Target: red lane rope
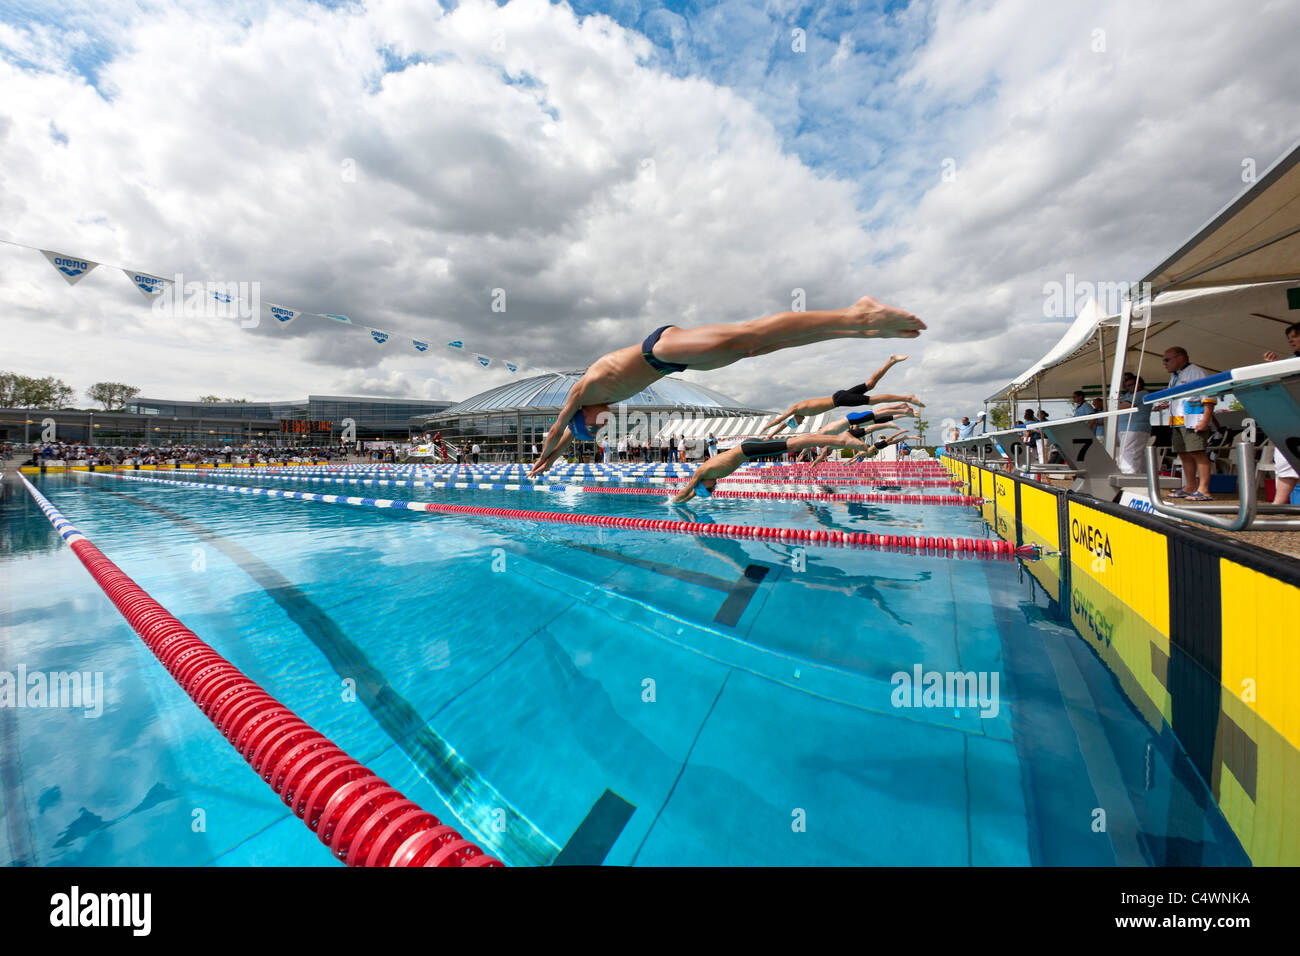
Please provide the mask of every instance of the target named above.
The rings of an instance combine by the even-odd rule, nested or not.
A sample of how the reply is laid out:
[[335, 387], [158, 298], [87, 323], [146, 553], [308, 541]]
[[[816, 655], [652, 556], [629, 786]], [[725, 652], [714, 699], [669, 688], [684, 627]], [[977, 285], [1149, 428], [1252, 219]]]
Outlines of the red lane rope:
[[334, 495], [247, 486], [208, 484], [102, 473], [96, 474], [128, 481], [167, 485], [235, 494], [407, 511], [509, 518], [531, 522], [553, 522], [606, 528], [651, 531], [718, 537], [756, 538], [912, 552], [922, 551], [943, 556], [1014, 557], [1036, 558], [1039, 551], [1032, 545], [1014, 546], [1011, 542], [1000, 539], [943, 538], [911, 535], [899, 535], [705, 523], [510, 509], [501, 509], [406, 500]]
[[350, 866], [500, 866], [504, 865], [411, 801], [295, 715], [206, 644], [127, 576], [23, 478], [23, 483], [51, 523], [157, 659], [252, 768], [337, 857]]
[[[730, 491], [716, 490], [711, 497], [728, 498], [841, 501], [908, 504], [919, 505], [981, 505], [985, 503], [983, 498], [963, 495], [920, 495], [804, 492], [798, 491]], [[606, 494], [631, 494], [665, 496], [677, 494], [672, 488], [630, 488], [602, 486], [582, 487], [582, 492]]]
[[1033, 546], [1016, 547], [1012, 542], [1000, 539], [949, 538], [738, 525], [605, 516], [576, 513], [557, 513], [443, 504], [410, 502], [407, 509], [446, 514], [463, 514], [573, 524], [598, 527], [687, 534], [701, 536], [770, 539], [914, 553], [922, 552], [945, 556], [969, 556], [990, 558], [1036, 557], [1037, 553]]
[[[735, 483], [758, 483], [765, 484], [786, 483], [889, 484], [907, 487], [955, 487], [962, 483], [952, 480], [935, 480], [897, 479], [890, 477], [843, 477], [815, 472], [809, 472], [801, 476], [792, 474], [766, 477], [749, 477], [750, 472], [745, 472], [743, 477], [733, 476], [718, 480], [722, 482]], [[668, 482], [684, 482], [691, 479], [675, 477], [664, 479]]]

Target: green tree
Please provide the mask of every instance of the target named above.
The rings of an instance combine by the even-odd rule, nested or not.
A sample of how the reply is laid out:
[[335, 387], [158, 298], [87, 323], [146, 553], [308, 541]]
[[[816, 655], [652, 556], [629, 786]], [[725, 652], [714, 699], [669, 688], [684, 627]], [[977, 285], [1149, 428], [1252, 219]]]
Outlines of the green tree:
[[990, 430], [1003, 430], [1011, 428], [1014, 423], [1011, 417], [1010, 406], [1008, 402], [998, 402], [991, 406], [989, 414]]
[[102, 404], [104, 410], [120, 410], [133, 398], [139, 393], [140, 389], [123, 383], [102, 382], [93, 384], [86, 392], [92, 401]]
[[16, 398], [20, 376], [15, 373], [7, 372], [0, 372], [0, 407], [18, 407]]
[[53, 386], [53, 394], [54, 402], [53, 407], [57, 409], [64, 409], [69, 407], [73, 398], [76, 394], [76, 390], [61, 380], [55, 380]]
[[0, 376], [0, 407], [23, 408], [50, 408], [59, 409], [66, 408], [75, 394], [75, 390], [60, 379], [50, 376], [39, 378], [4, 371]]
[[921, 437], [919, 444], [923, 446], [926, 444], [926, 434], [932, 423], [927, 419], [919, 416], [915, 418], [916, 426], [916, 431]]

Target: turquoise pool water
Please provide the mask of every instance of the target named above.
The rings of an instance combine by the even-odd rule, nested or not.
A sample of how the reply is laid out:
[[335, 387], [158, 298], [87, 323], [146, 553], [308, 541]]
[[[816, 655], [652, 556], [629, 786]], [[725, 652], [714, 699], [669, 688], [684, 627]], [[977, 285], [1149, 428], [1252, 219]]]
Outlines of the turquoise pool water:
[[[1144, 722], [1106, 668], [1020, 564], [390, 511], [242, 496], [84, 475], [32, 479], [49, 500], [126, 572], [237, 667], [401, 791], [509, 864], [604, 863], [619, 865], [1045, 865], [1246, 864], [1247, 859], [1171, 732]], [[21, 865], [339, 865], [210, 725], [134, 635], [21, 487], [10, 478], [0, 501], [0, 673], [78, 671], [103, 674], [103, 714], [88, 717], [84, 708], [0, 707], [0, 862]], [[982, 537], [987, 531], [974, 508], [716, 499], [679, 513], [651, 496], [410, 488], [354, 490], [223, 471], [214, 481], [486, 506], [824, 529]], [[998, 678], [996, 706], [900, 706], [892, 676], [960, 672]]]

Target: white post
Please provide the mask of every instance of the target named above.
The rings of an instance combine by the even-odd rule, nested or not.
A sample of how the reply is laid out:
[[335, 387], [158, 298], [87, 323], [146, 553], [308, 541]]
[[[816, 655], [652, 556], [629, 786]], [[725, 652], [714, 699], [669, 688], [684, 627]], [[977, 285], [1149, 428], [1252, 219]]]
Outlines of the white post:
[[[1117, 408], [1121, 385], [1126, 365], [1126, 352], [1132, 316], [1133, 299], [1131, 291], [1123, 304], [1115, 347], [1111, 380], [1106, 406], [1106, 411], [1113, 411]], [[1113, 417], [1106, 420], [1104, 436], [1104, 443], [1108, 453], [1115, 458], [1118, 438], [1117, 419]], [[1100, 326], [1098, 332], [1102, 334]]]

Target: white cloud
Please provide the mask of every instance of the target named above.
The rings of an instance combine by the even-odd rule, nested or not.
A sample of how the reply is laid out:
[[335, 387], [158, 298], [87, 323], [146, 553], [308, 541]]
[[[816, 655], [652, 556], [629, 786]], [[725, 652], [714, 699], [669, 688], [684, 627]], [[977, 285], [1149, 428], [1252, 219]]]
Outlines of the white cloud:
[[[1253, 155], [1262, 169], [1289, 143], [1297, 124], [1283, 7], [1249, 3], [1231, 18], [1211, 3], [1150, 6], [918, 3], [876, 24], [902, 57], [889, 62], [859, 34], [811, 32], [804, 81], [772, 66], [796, 8], [706, 10], [691, 19], [659, 9], [641, 18], [648, 37], [680, 44], [664, 66], [647, 36], [537, 0], [467, 3], [440, 15], [421, 0], [389, 0], [333, 10], [306, 3], [173, 9], [143, 17], [132, 4], [109, 9], [95, 22], [114, 58], [99, 67], [100, 95], [66, 61], [92, 28], [80, 16], [77, 37], [0, 23], [0, 215], [7, 236], [167, 275], [261, 281], [263, 298], [435, 341], [461, 336], [476, 351], [551, 367], [577, 367], [659, 325], [738, 320], [788, 308], [792, 288], [806, 289], [810, 309], [840, 306], [867, 292], [920, 313], [932, 327], [885, 382], [894, 390], [924, 390], [937, 417], [965, 410], [1043, 353], [1059, 333], [1041, 322], [1042, 286], [1070, 271], [1091, 280], [1136, 279], [1239, 189], [1240, 158]], [[0, 294], [9, 369], [61, 376], [81, 388], [101, 379], [132, 381], [154, 395], [187, 398], [211, 391], [263, 399], [362, 391], [459, 399], [505, 380], [457, 358], [404, 356], [356, 331], [304, 318], [287, 329], [192, 327], [156, 320], [123, 278], [102, 269], [70, 290], [37, 254], [0, 246]], [[889, 345], [829, 343], [691, 377], [749, 403], [776, 405], [858, 382], [888, 354]], [[804, 118], [880, 130], [838, 141], [872, 161], [856, 182], [804, 164], [791, 147], [833, 154], [836, 138], [807, 139], [793, 129]], [[689, 73], [691, 42], [724, 45], [733, 28], [735, 90]], [[490, 311], [494, 288], [506, 290], [507, 313]], [[956, 159], [957, 181], [941, 182], [941, 163]], [[1106, 29], [1106, 52], [1091, 51], [1093, 29]], [[385, 74], [386, 56], [411, 62]]]

